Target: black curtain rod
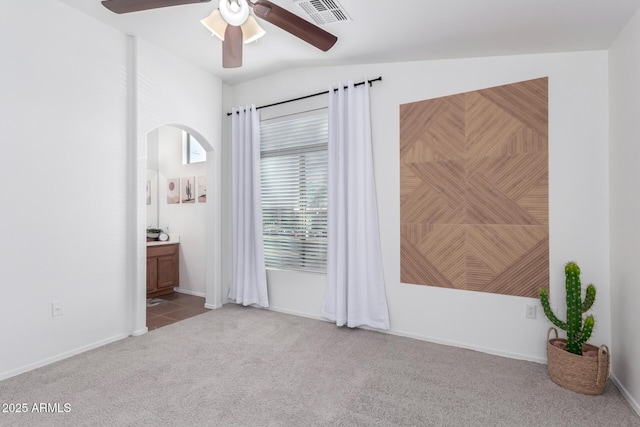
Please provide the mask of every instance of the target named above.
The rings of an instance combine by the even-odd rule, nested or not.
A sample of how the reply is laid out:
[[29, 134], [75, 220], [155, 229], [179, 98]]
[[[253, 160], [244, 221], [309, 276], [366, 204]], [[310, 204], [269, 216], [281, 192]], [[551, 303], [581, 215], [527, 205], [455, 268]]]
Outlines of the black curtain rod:
[[[256, 110], [275, 106], [287, 103], [301, 100], [321, 95], [328, 94], [329, 90], [320, 92], [313, 94], [300, 97], [279, 102], [261, 106], [256, 107]], [[373, 82], [382, 81], [381, 75], [380, 77], [370, 80], [359, 82], [354, 84], [354, 87], [362, 85], [368, 83], [371, 87]], [[226, 116], [230, 116], [234, 113], [229, 112]], [[344, 90], [348, 88], [348, 86], [344, 86]], [[339, 89], [334, 89], [335, 92]]]

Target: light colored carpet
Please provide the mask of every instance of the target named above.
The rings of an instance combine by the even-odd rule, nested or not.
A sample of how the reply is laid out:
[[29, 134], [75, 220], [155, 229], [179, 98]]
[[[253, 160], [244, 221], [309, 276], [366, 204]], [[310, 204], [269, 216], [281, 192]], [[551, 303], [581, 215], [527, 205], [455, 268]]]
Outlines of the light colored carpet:
[[585, 396], [562, 389], [549, 380], [545, 365], [503, 358], [482, 353], [364, 330], [339, 328], [329, 323], [252, 308], [228, 306], [158, 329], [140, 337], [133, 337], [0, 382], [0, 403], [57, 403], [70, 405], [69, 413], [0, 413], [0, 426], [386, 426], [580, 426], [589, 425], [640, 426], [640, 420], [612, 384], [602, 396]]

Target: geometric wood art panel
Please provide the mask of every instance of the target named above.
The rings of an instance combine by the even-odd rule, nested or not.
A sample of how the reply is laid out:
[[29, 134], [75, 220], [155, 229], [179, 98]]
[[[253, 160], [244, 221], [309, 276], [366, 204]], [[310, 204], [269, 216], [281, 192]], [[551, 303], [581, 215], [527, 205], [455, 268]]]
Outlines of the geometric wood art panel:
[[533, 80], [408, 104], [400, 105], [401, 282], [537, 298], [539, 289], [549, 287], [548, 166], [548, 78]]

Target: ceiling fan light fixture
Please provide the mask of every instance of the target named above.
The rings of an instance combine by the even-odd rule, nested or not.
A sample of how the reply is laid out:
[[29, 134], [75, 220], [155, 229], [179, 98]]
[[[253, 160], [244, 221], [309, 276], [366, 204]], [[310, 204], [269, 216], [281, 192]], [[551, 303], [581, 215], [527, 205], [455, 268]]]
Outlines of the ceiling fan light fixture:
[[[230, 68], [240, 67], [242, 63], [242, 45], [258, 39], [266, 33], [258, 24], [255, 17], [261, 18], [298, 38], [323, 51], [328, 51], [337, 41], [337, 37], [320, 28], [316, 25], [268, 0], [219, 0], [219, 8], [200, 21], [214, 35], [222, 40], [223, 68]], [[126, 13], [186, 4], [206, 2], [211, 0], [105, 0], [101, 3], [108, 9], [116, 13]], [[320, 7], [314, 3], [323, 1], [335, 4], [335, 0], [303, 0], [313, 2], [315, 8]], [[253, 17], [249, 12], [253, 8]]]
[[265, 30], [259, 25], [257, 21], [253, 16], [249, 16], [244, 24], [241, 26], [243, 35], [243, 43], [245, 44], [250, 43], [257, 40], [266, 34]]
[[210, 32], [224, 42], [224, 36], [226, 28], [228, 24], [221, 15], [220, 10], [216, 9], [208, 16], [200, 21]]
[[249, 16], [249, 6], [246, 0], [220, 0], [219, 7], [220, 12], [223, 18], [229, 25], [240, 26], [246, 22]]

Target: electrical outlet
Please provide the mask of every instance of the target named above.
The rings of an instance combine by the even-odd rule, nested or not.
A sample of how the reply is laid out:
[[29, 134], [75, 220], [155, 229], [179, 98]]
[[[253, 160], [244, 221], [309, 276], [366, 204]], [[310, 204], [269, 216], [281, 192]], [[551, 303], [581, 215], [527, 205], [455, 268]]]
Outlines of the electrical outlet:
[[62, 301], [52, 302], [52, 317], [62, 316], [61, 315], [63, 314], [62, 305]]
[[526, 312], [525, 317], [528, 319], [536, 319], [536, 308], [538, 308], [534, 305], [527, 304], [526, 307]]

